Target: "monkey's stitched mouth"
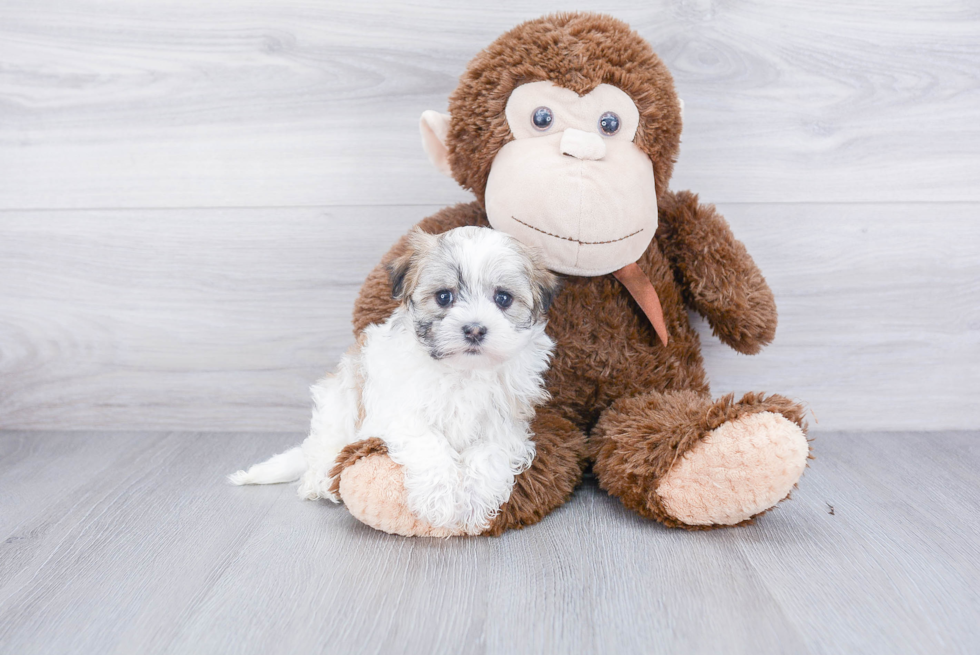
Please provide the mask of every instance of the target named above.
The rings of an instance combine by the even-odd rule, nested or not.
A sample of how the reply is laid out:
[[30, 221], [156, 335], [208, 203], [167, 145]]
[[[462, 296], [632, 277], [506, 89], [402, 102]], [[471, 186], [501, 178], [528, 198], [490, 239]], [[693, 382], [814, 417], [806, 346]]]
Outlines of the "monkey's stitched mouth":
[[610, 244], [622, 241], [634, 236], [644, 231], [643, 228], [622, 237], [605, 241], [583, 241], [569, 237], [553, 234], [531, 225], [512, 216], [513, 220], [538, 232], [554, 238], [570, 241], [582, 245], [601, 245]]

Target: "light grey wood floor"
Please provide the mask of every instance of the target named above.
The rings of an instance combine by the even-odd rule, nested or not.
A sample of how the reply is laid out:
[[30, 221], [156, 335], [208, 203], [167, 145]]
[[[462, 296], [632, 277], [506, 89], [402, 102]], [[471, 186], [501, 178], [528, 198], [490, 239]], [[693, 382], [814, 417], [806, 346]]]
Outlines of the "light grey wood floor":
[[571, 502], [536, 526], [495, 539], [415, 540], [380, 534], [354, 521], [342, 506], [298, 501], [290, 485], [238, 488], [224, 484], [222, 475], [299, 440], [297, 433], [0, 432], [0, 653], [314, 653], [976, 653], [980, 637], [980, 433], [818, 433], [817, 454], [793, 499], [752, 526], [698, 533], [669, 530], [630, 514], [588, 480]]

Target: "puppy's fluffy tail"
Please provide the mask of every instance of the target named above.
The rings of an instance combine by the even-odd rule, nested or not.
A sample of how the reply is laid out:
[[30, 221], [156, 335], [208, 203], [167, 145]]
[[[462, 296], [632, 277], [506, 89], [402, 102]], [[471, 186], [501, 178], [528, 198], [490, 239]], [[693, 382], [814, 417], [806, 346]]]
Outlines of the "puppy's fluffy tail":
[[296, 447], [272, 457], [266, 461], [252, 466], [246, 471], [240, 470], [228, 476], [228, 480], [234, 485], [259, 484], [270, 484], [288, 482], [296, 480], [306, 471], [307, 465], [301, 447]]

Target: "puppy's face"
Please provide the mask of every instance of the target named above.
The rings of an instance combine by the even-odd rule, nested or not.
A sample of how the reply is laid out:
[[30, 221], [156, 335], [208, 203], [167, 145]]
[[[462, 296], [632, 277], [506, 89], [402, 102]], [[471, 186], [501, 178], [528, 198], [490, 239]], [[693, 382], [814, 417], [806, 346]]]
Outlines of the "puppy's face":
[[435, 237], [417, 230], [410, 235], [408, 251], [389, 266], [393, 297], [402, 300], [418, 338], [434, 358], [460, 368], [489, 368], [509, 359], [529, 344], [535, 332], [532, 328], [542, 323], [558, 284], [557, 278], [540, 264], [535, 254], [510, 236], [490, 228], [460, 227]]

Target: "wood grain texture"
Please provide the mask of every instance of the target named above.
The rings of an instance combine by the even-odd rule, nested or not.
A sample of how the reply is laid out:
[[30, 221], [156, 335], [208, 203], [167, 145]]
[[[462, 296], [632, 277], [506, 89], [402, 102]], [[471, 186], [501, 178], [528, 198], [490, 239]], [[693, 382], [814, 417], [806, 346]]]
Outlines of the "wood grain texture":
[[5, 309], [0, 319], [0, 427], [109, 427], [236, 429], [302, 429], [308, 422], [309, 388], [353, 341], [350, 325], [352, 302], [362, 281], [394, 240], [425, 215], [425, 210], [380, 208], [313, 209], [0, 213], [0, 295]]
[[[223, 1], [163, 0], [135, 3], [94, 0], [7, 0], [0, 11], [0, 208], [78, 208], [404, 204], [445, 204], [467, 198], [452, 182], [433, 171], [421, 153], [417, 122], [423, 109], [442, 109], [468, 59], [518, 21], [569, 6], [556, 0], [514, 3], [393, 2]], [[980, 133], [974, 128], [980, 102], [980, 7], [957, 1], [793, 2], [659, 2], [588, 2], [577, 5], [621, 16], [652, 42], [674, 74], [686, 107], [684, 141], [673, 185], [698, 191], [715, 202], [809, 201], [813, 202], [980, 201]]]
[[[349, 343], [348, 318], [357, 286], [392, 241], [422, 216], [469, 196], [429, 167], [418, 144], [417, 117], [426, 108], [441, 109], [468, 59], [516, 22], [564, 7], [561, 3], [347, 3], [300, 0], [152, 0], [136, 4], [112, 0], [10, 0], [0, 5], [0, 428], [274, 429], [303, 430], [308, 417], [307, 386], [329, 368]], [[701, 323], [706, 363], [716, 393], [765, 389], [795, 396], [811, 405], [819, 429], [957, 429], [977, 426], [980, 362], [980, 131], [980, 8], [949, 0], [923, 5], [911, 2], [656, 2], [582, 4], [620, 16], [650, 40], [671, 68], [686, 104], [685, 135], [673, 187], [694, 189], [725, 212], [776, 290], [782, 318], [776, 342], [759, 357], [744, 358], [721, 346]]]
[[[309, 385], [331, 368], [352, 340], [349, 315], [360, 283], [395, 238], [437, 207], [209, 210], [140, 210], [0, 213], [0, 425], [7, 428], [249, 429], [305, 430], [309, 419]], [[720, 205], [767, 276], [781, 312], [776, 342], [756, 357], [741, 356], [721, 344], [696, 316], [714, 393], [757, 390], [789, 394], [810, 404], [819, 429], [948, 429], [973, 427], [978, 417], [974, 400], [980, 392], [980, 228], [977, 205]], [[785, 223], [810, 227], [787, 234], [778, 228]]]
[[451, 540], [406, 539], [378, 533], [354, 521], [342, 506], [298, 501], [291, 485], [239, 488], [225, 485], [221, 475], [298, 441], [300, 434], [221, 433], [0, 433], [0, 492], [4, 513], [0, 533], [0, 651], [15, 653], [266, 653], [270, 652], [455, 653], [967, 653], [980, 638], [980, 495], [975, 477], [980, 461], [980, 433], [826, 433], [815, 444], [817, 454], [793, 499], [752, 526], [701, 533], [668, 530], [628, 512], [588, 480], [571, 501], [538, 525], [500, 537]]

